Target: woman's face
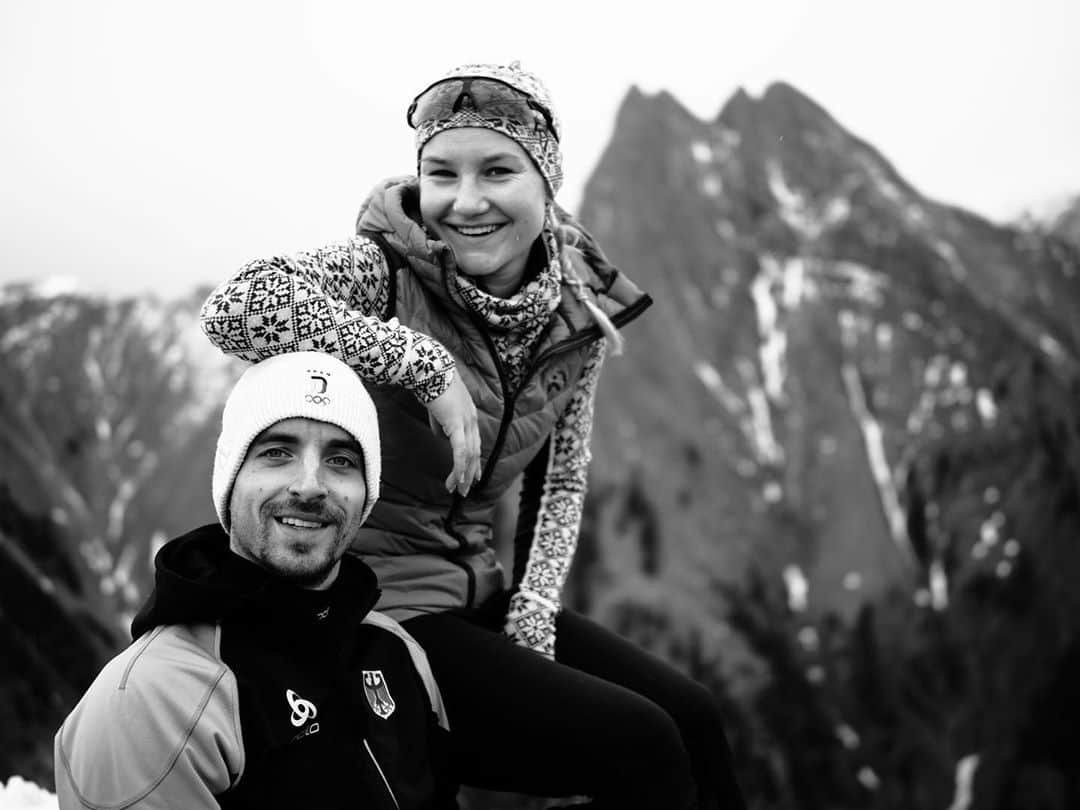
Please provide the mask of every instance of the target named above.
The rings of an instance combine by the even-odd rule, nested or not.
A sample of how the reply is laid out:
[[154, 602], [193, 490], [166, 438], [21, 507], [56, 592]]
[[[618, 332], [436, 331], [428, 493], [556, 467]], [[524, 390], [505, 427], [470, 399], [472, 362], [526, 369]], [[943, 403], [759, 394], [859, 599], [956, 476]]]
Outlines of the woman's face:
[[420, 155], [420, 207], [424, 224], [432, 235], [444, 241], [452, 248], [458, 267], [491, 294], [506, 298], [520, 288], [530, 250], [543, 227], [546, 199], [546, 187], [543, 177], [519, 144], [501, 133], [481, 128], [455, 128], [439, 133], [426, 143]]

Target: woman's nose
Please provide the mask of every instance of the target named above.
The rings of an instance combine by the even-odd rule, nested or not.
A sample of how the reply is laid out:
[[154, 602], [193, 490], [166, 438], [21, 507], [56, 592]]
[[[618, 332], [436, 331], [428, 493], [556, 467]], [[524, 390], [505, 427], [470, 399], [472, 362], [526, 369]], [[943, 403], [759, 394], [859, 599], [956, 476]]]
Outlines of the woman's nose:
[[457, 188], [454, 200], [454, 211], [465, 216], [470, 216], [482, 213], [487, 210], [490, 204], [482, 187], [474, 178], [463, 178]]

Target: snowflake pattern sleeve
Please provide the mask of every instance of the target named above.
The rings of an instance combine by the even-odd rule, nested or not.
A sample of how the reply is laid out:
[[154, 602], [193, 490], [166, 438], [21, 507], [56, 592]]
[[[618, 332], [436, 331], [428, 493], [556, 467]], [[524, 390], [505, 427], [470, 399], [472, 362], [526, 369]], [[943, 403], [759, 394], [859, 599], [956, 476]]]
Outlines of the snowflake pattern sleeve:
[[519, 587], [511, 597], [504, 628], [506, 634], [517, 643], [554, 660], [555, 652], [555, 621], [561, 606], [561, 594], [576, 549], [586, 491], [588, 466], [591, 458], [590, 444], [596, 388], [607, 342], [600, 340], [592, 347], [581, 378], [566, 410], [557, 422], [551, 440], [547, 469], [541, 489], [540, 500], [527, 560]]
[[224, 352], [252, 362], [289, 351], [324, 351], [351, 365], [365, 381], [382, 384], [398, 384], [411, 391], [425, 405], [449, 388], [455, 364], [449, 352], [432, 338], [402, 325], [395, 318], [383, 319], [389, 304], [388, 268], [380, 247], [360, 235], [310, 252], [249, 262], [211, 294], [201, 310], [201, 326], [210, 341]]

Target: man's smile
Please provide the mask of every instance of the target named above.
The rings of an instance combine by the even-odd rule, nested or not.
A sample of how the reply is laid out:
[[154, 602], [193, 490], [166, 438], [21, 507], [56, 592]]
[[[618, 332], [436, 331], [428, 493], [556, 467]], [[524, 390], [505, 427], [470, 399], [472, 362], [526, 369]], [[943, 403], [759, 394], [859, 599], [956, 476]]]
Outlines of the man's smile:
[[320, 529], [330, 524], [323, 522], [289, 516], [279, 516], [274, 518], [280, 523], [286, 526], [303, 529]]

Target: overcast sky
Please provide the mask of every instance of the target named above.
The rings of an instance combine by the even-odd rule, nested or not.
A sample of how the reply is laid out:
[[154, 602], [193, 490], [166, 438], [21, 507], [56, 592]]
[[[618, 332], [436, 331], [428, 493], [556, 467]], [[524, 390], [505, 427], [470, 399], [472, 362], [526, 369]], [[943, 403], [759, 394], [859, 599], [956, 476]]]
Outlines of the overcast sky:
[[415, 92], [458, 62], [519, 60], [547, 81], [563, 119], [566, 182], [559, 199], [572, 209], [610, 136], [616, 109], [631, 84], [651, 93], [667, 89], [698, 117], [712, 119], [738, 86], [757, 96], [773, 80], [787, 80], [821, 104], [848, 129], [877, 146], [905, 177], [926, 194], [1001, 221], [1080, 192], [1080, 8], [1078, 0], [891, 0], [770, 0], [707, 2], [657, 0], [646, 14], [612, 3], [360, 0], [315, 2], [106, 0], [3, 0], [0, 20], [0, 282], [67, 275], [88, 291], [181, 294], [199, 283], [216, 283], [249, 258], [313, 247], [349, 235], [362, 196], [382, 177], [412, 171], [415, 159], [403, 112]]

